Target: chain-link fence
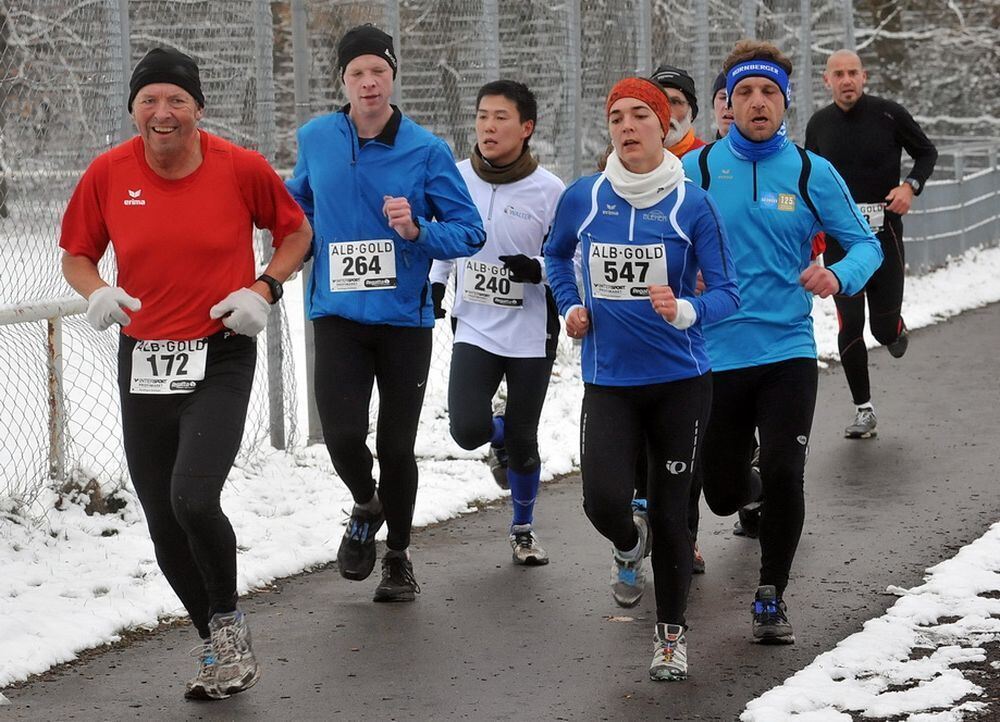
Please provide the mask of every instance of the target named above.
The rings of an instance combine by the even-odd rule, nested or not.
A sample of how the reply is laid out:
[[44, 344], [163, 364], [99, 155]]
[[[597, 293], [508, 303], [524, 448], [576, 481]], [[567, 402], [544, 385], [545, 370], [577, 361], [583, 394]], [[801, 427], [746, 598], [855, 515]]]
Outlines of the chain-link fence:
[[[199, 61], [207, 103], [203, 127], [239, 144], [258, 149], [287, 173], [295, 159], [294, 130], [309, 117], [336, 109], [345, 101], [335, 66], [336, 43], [347, 28], [371, 21], [394, 35], [401, 65], [394, 98], [407, 115], [446, 139], [461, 159], [473, 146], [474, 95], [484, 82], [503, 76], [527, 82], [539, 99], [539, 121], [532, 145], [541, 163], [568, 181], [593, 169], [608, 140], [602, 105], [610, 85], [627, 74], [646, 73], [663, 61], [688, 69], [697, 82], [700, 110], [695, 129], [704, 138], [713, 134], [709, 87], [736, 39], [751, 36], [772, 40], [792, 58], [794, 103], [787, 118], [793, 138], [801, 140], [810, 112], [829, 101], [820, 76], [828, 55], [840, 47], [857, 47], [871, 73], [870, 90], [902, 101], [933, 136], [1000, 135], [1000, 97], [994, 92], [1000, 51], [997, 1], [960, 0], [932, 6], [885, 0], [523, 0], [276, 0], [0, 0], [0, 248], [3, 254], [0, 318], [16, 318], [20, 305], [71, 296], [59, 272], [57, 241], [61, 213], [78, 177], [93, 157], [133, 133], [125, 109], [127, 78], [134, 63], [153, 45], [177, 46]], [[79, 474], [115, 484], [124, 483], [111, 334], [93, 334], [77, 316], [61, 324], [62, 359], [46, 357], [53, 324], [0, 325], [0, 361], [4, 362], [3, 408], [19, 410], [0, 419], [0, 496], [44, 485], [53, 474], [53, 443], [64, 451], [63, 475]], [[301, 347], [293, 355], [286, 329], [276, 319], [267, 330], [243, 454], [246, 463], [269, 441], [279, 446], [295, 442], [292, 362], [303, 359]], [[428, 396], [434, 414], [443, 402], [451, 338], [439, 329]], [[111, 255], [101, 265], [106, 278], [114, 277]], [[932, 241], [926, 241], [924, 258], [933, 258]], [[259, 239], [262, 260], [269, 244]]]

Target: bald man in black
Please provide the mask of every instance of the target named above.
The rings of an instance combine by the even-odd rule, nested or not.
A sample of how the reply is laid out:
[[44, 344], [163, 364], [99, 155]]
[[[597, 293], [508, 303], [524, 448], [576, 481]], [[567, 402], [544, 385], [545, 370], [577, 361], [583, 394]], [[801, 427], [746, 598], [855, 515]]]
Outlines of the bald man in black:
[[[905, 353], [908, 343], [906, 327], [901, 315], [905, 266], [901, 217], [909, 211], [914, 196], [919, 194], [933, 170], [938, 151], [909, 113], [898, 103], [864, 93], [867, 74], [857, 54], [848, 50], [837, 50], [829, 59], [823, 78], [834, 102], [814, 114], [807, 125], [805, 147], [827, 158], [845, 180], [853, 198], [882, 244], [885, 260], [861, 292], [853, 296], [834, 296], [840, 325], [838, 340], [841, 359], [857, 411], [855, 421], [844, 430], [847, 438], [868, 438], [876, 436], [876, 418], [871, 396], [867, 351], [863, 336], [867, 295], [872, 335], [897, 359]], [[827, 235], [826, 263], [835, 263], [845, 255], [837, 240]], [[913, 168], [901, 183], [901, 154], [904, 149], [914, 161]]]

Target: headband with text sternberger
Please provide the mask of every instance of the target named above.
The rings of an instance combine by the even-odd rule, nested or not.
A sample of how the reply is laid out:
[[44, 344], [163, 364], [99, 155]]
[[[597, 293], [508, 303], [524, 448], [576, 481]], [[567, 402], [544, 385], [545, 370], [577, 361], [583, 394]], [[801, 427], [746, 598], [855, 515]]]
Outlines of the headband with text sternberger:
[[789, 90], [789, 78], [787, 72], [780, 66], [772, 61], [761, 59], [752, 59], [735, 65], [729, 70], [726, 76], [726, 87], [730, 108], [732, 104], [733, 92], [736, 85], [741, 81], [750, 77], [762, 77], [775, 83], [780, 89], [784, 97], [786, 109], [790, 104], [791, 100]]

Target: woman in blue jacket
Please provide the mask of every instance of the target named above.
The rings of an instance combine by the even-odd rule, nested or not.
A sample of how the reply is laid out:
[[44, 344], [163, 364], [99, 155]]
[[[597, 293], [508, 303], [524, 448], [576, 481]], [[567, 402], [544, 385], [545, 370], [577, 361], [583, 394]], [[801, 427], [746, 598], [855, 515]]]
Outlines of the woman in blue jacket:
[[[617, 604], [628, 607], [638, 604], [645, 582], [644, 558], [651, 550], [657, 611], [651, 679], [674, 680], [687, 677], [685, 609], [692, 570], [693, 546], [687, 527], [687, 506], [692, 474], [711, 402], [711, 374], [701, 324], [721, 319], [737, 310], [739, 299], [723, 228], [713, 203], [701, 189], [685, 183], [680, 161], [661, 146], [670, 118], [669, 99], [657, 84], [647, 79], [627, 78], [612, 87], [606, 106], [613, 147], [604, 172], [575, 181], [562, 196], [544, 252], [549, 281], [570, 337], [583, 338], [582, 369], [585, 386], [581, 424], [581, 463], [585, 511], [597, 530], [613, 543], [612, 593]], [[652, 458], [648, 495], [648, 516], [631, 512], [635, 461], [649, 439]], [[573, 259], [580, 246], [584, 299], [580, 299]], [[697, 270], [702, 269], [707, 291], [695, 297]]]
[[[389, 526], [381, 581], [375, 592], [375, 601], [412, 601], [419, 590], [407, 552], [417, 487], [417, 468], [413, 450], [430, 361], [434, 317], [428, 275], [432, 260], [471, 256], [485, 243], [483, 225], [446, 143], [407, 118], [390, 101], [397, 65], [391, 36], [368, 24], [348, 30], [338, 45], [338, 63], [349, 104], [338, 112], [314, 118], [298, 131], [298, 161], [288, 187], [314, 227], [312, 272], [307, 285], [307, 314], [314, 321], [316, 399], [325, 441], [334, 466], [356, 502], [337, 555], [339, 571], [347, 579], [362, 580], [370, 576], [376, 560], [375, 535], [384, 521]], [[376, 446], [380, 468], [378, 485], [373, 478], [373, 457], [366, 443], [373, 381], [380, 387]]]

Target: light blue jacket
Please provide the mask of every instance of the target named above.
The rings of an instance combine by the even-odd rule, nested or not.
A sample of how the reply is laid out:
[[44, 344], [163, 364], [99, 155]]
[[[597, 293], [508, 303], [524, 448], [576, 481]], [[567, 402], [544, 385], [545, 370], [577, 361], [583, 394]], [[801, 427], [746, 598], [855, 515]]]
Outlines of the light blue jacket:
[[[720, 371], [757, 366], [794, 358], [817, 357], [811, 314], [813, 297], [799, 282], [799, 275], [810, 265], [812, 237], [821, 229], [838, 238], [847, 253], [841, 261], [828, 267], [839, 279], [842, 294], [850, 295], [858, 293], [883, 260], [882, 248], [852, 200], [845, 183], [829, 162], [790, 143], [769, 158], [754, 162], [735, 157], [726, 138], [713, 144], [706, 153], [709, 178], [708, 192], [717, 205], [726, 227], [739, 284], [741, 306], [736, 313], [719, 321], [706, 324], [704, 329], [713, 370]], [[696, 184], [704, 187], [700, 158], [702, 149], [686, 154], [682, 161], [687, 176]], [[808, 158], [812, 170], [803, 178], [803, 154]], [[805, 190], [816, 212], [808, 207]], [[800, 188], [800, 179], [805, 180], [805, 188]]]
[[[446, 143], [396, 110], [381, 135], [359, 146], [357, 132], [345, 109], [313, 119], [298, 130], [298, 158], [292, 179], [286, 184], [313, 226], [313, 266], [307, 289], [307, 312], [310, 319], [333, 315], [363, 323], [415, 327], [433, 327], [434, 319], [428, 276], [432, 260], [472, 256], [486, 241], [481, 219]], [[373, 290], [331, 290], [330, 258], [358, 241], [393, 240], [396, 276], [395, 286]], [[385, 196], [406, 197], [421, 230], [415, 241], [407, 241], [390, 229], [382, 210]]]
[[[584, 303], [590, 315], [590, 329], [583, 339], [581, 364], [584, 382], [612, 386], [638, 386], [698, 377], [711, 369], [702, 334], [702, 324], [723, 318], [737, 309], [739, 299], [732, 261], [718, 212], [706, 192], [686, 181], [650, 208], [636, 209], [616, 193], [603, 173], [578, 179], [562, 195], [544, 251], [548, 279], [561, 314], [565, 316], [572, 306]], [[667, 281], [677, 298], [689, 300], [698, 316], [695, 324], [682, 331], [670, 325], [654, 311], [647, 296], [624, 300], [609, 300], [596, 291], [606, 280], [601, 244], [662, 249], [666, 259]], [[581, 302], [574, 261], [578, 243], [581, 250], [584, 298]], [[708, 290], [695, 297], [696, 276], [700, 268]], [[639, 267], [618, 267], [629, 273], [640, 273]]]

